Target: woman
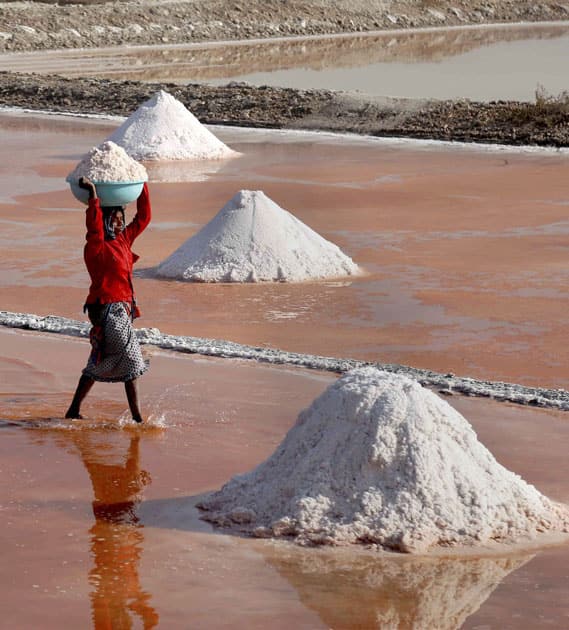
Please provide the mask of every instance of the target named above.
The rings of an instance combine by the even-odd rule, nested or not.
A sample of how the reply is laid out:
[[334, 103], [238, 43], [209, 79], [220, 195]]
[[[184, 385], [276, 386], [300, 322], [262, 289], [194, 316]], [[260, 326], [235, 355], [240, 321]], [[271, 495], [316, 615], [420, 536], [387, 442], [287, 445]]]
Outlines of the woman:
[[137, 200], [137, 213], [132, 222], [125, 227], [124, 207], [101, 207], [95, 186], [89, 179], [82, 177], [79, 181], [79, 186], [89, 191], [89, 200], [86, 212], [86, 223], [87, 231], [84, 258], [91, 280], [90, 290], [84, 307], [93, 326], [90, 333], [92, 350], [81, 376], [73, 399], [65, 418], [81, 418], [80, 409], [82, 402], [96, 381], [113, 382], [124, 382], [129, 407], [134, 421], [141, 423], [143, 419], [139, 408], [136, 379], [146, 371], [147, 366], [142, 356], [139, 344], [131, 323], [139, 314], [134, 296], [132, 277], [133, 264], [139, 257], [131, 251], [131, 245], [136, 238], [147, 226], [151, 219], [151, 208], [147, 184], [145, 183], [141, 194]]

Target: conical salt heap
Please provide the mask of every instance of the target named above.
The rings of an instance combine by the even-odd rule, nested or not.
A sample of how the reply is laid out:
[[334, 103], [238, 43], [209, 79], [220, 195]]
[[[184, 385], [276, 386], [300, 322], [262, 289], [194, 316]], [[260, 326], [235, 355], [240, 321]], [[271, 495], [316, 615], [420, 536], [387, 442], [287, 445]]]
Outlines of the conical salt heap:
[[216, 159], [238, 155], [215, 136], [179, 101], [162, 89], [139, 107], [108, 139], [123, 147], [129, 155], [138, 160], [171, 160]]
[[222, 526], [231, 526], [256, 536], [292, 537], [301, 543], [327, 544], [372, 543], [388, 549], [419, 553], [436, 546], [474, 546], [527, 541], [548, 530], [569, 531], [569, 512], [566, 506], [555, 504], [518, 476], [504, 468], [478, 440], [470, 424], [445, 401], [409, 378], [380, 371], [370, 367], [353, 370], [332, 385], [304, 411], [274, 454], [252, 471], [233, 478], [221, 490], [210, 495], [198, 506], [205, 511], [203, 518]]
[[269, 198], [261, 191], [242, 190], [235, 195], [208, 224], [182, 245], [158, 266], [156, 272], [159, 276], [189, 281], [218, 282], [298, 281], [353, 275], [359, 272], [357, 265], [336, 246], [319, 235]]

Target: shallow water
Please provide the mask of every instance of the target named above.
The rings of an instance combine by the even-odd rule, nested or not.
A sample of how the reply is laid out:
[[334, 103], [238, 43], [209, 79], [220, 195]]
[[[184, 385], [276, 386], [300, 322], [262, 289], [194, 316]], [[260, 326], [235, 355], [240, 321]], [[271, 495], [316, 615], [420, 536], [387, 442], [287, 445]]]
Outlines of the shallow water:
[[[304, 353], [403, 364], [479, 378], [554, 388], [566, 388], [569, 362], [565, 343], [568, 275], [565, 258], [569, 193], [565, 178], [569, 158], [564, 153], [451, 148], [444, 145], [371, 141], [347, 137], [218, 129], [220, 138], [243, 154], [238, 159], [203, 164], [198, 178], [196, 163], [177, 163], [174, 183], [159, 182], [166, 169], [150, 171], [154, 218], [149, 230], [136, 242], [135, 251], [141, 255], [135, 283], [143, 315], [139, 325], [158, 328], [165, 333], [222, 339]], [[3, 229], [0, 274], [4, 310], [60, 315], [79, 320], [88, 282], [82, 259], [84, 232], [83, 213], [63, 181], [85, 151], [104, 140], [119, 123], [83, 119], [3, 115], [0, 122], [5, 151], [14, 157], [0, 166], [0, 223]], [[192, 236], [240, 189], [259, 189], [352, 257], [367, 273], [361, 277], [295, 284], [208, 285], [159, 280], [146, 273]]]
[[[6, 627], [60, 628], [63, 612], [71, 627], [101, 629], [117, 623], [174, 628], [200, 628], [317, 628], [385, 628], [389, 621], [403, 628], [527, 628], [566, 627], [569, 545], [518, 550], [505, 554], [413, 558], [360, 550], [300, 549], [288, 544], [223, 536], [201, 520], [194, 504], [204, 492], [217, 488], [233, 475], [250, 469], [273, 451], [300, 411], [336, 377], [319, 373], [156, 352], [151, 357], [152, 370], [141, 381], [142, 407], [152, 420], [143, 428], [128, 422], [122, 387], [98, 383], [86, 403], [84, 421], [59, 421], [89, 347], [86, 341], [0, 329], [0, 404], [3, 418], [19, 424], [0, 424], [0, 473], [5, 482], [0, 488], [0, 506], [3, 517], [3, 561], [0, 570], [5, 605], [1, 616]], [[457, 397], [449, 399], [472, 423], [482, 441], [493, 450], [499, 461], [557, 500], [569, 501], [567, 453], [569, 430], [563, 414]], [[43, 378], [29, 381], [30, 368]]]
[[[332, 628], [436, 627], [563, 628], [569, 624], [569, 545], [528, 549], [482, 557], [413, 558], [336, 550], [300, 550], [289, 545], [222, 535], [200, 520], [195, 504], [203, 493], [218, 488], [233, 475], [251, 469], [271, 453], [302, 410], [336, 378], [333, 374], [169, 353], [146, 347], [152, 369], [141, 380], [141, 404], [149, 422], [141, 428], [130, 423], [121, 385], [97, 384], [84, 405], [85, 421], [61, 420], [88, 354], [87, 341], [0, 328], [0, 510], [3, 516], [2, 623], [11, 628], [61, 628], [62, 610], [70, 627], [100, 629], [116, 623], [172, 628]], [[144, 325], [170, 333], [211, 337], [327, 355], [358, 356], [546, 386], [563, 386], [567, 383], [566, 316], [567, 157], [562, 154], [475, 149], [245, 130], [215, 130], [222, 139], [244, 154], [237, 160], [188, 168], [176, 164], [174, 183], [152, 182], [154, 223], [134, 247], [148, 268], [156, 264], [212, 217], [239, 188], [259, 188], [326, 237], [336, 242], [369, 272], [363, 278], [297, 285], [197, 285], [135, 277]], [[118, 122], [2, 115], [0, 120], [4, 149], [11, 159], [0, 164], [0, 221], [3, 228], [0, 273], [3, 309], [80, 318], [88, 280], [81, 259], [84, 235], [83, 216], [63, 179], [86, 150], [104, 139]], [[454, 396], [447, 399], [472, 423], [479, 437], [499, 461], [557, 501], [569, 502], [569, 428], [565, 414]]]
[[0, 70], [62, 74], [66, 76], [89, 76], [150, 81], [226, 83], [232, 79], [257, 84], [305, 89], [317, 88], [358, 91], [369, 95], [417, 98], [466, 98], [485, 101], [504, 99], [533, 101], [539, 85], [552, 95], [567, 90], [566, 60], [569, 56], [569, 22], [409, 30], [325, 37], [284, 39], [153, 47], [134, 47], [8, 54], [0, 55]]

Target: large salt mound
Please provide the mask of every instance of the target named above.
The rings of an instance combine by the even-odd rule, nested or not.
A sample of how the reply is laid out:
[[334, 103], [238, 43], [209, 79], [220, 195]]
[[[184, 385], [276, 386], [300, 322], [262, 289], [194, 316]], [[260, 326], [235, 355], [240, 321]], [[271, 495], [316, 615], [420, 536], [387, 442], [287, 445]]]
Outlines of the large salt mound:
[[319, 235], [269, 198], [261, 191], [242, 190], [236, 194], [203, 229], [189, 239], [158, 266], [156, 271], [159, 276], [190, 281], [216, 282], [299, 281], [353, 275], [359, 272], [357, 265], [336, 246]]
[[445, 401], [407, 377], [386, 373], [370, 367], [353, 370], [333, 384], [305, 411], [272, 456], [249, 473], [234, 477], [219, 491], [208, 496], [199, 506], [206, 511], [203, 518], [222, 526], [232, 526], [257, 536], [295, 537], [298, 542], [323, 544], [374, 543], [386, 548], [410, 552], [422, 552], [434, 546], [481, 545], [497, 542], [508, 543], [530, 539], [547, 530], [568, 530], [569, 513], [566, 507], [552, 502], [515, 474], [505, 469], [479, 441], [469, 423]]
[[206, 128], [183, 104], [168, 93], [161, 90], [137, 109], [108, 139], [123, 147], [134, 158], [144, 160], [168, 160], [217, 159], [237, 155]]

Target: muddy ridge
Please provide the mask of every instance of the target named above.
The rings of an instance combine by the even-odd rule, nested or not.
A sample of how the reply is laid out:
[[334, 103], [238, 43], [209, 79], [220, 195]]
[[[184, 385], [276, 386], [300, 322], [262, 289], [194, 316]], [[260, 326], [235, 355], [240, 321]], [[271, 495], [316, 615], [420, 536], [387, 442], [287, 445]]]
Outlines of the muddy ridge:
[[182, 102], [203, 123], [268, 128], [313, 130], [354, 133], [383, 137], [399, 137], [453, 141], [560, 147], [569, 147], [569, 99], [544, 97], [536, 103], [504, 102], [481, 103], [466, 100], [452, 101], [418, 101], [402, 99], [380, 99], [326, 90], [298, 90], [287, 88], [259, 87], [233, 82], [225, 86], [211, 86], [200, 84], [153, 83], [89, 78], [68, 79], [53, 75], [19, 74], [4, 72], [0, 74], [0, 105], [46, 111], [128, 116], [157, 91], [163, 88]]

